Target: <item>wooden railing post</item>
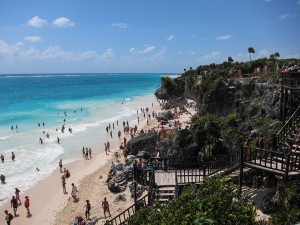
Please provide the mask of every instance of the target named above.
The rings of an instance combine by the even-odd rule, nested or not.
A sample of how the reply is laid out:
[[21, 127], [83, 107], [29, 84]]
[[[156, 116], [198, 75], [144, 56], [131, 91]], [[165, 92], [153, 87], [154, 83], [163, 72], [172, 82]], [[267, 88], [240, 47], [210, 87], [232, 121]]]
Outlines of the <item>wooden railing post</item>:
[[286, 159], [286, 165], [284, 179], [284, 183], [286, 184], [288, 180], [288, 176], [290, 163], [290, 158], [291, 160], [290, 154], [287, 154]]
[[272, 150], [275, 151], [277, 150], [278, 146], [277, 140], [277, 136], [278, 135], [274, 134], [272, 136]]
[[244, 156], [243, 158], [244, 149], [243, 145], [241, 145], [240, 150], [240, 170], [239, 185], [239, 190], [238, 194], [240, 198], [242, 193], [243, 175], [243, 168], [244, 160], [243, 162], [244, 158], [243, 160]]
[[137, 211], [137, 183], [138, 182], [134, 181], [134, 197], [135, 211]]

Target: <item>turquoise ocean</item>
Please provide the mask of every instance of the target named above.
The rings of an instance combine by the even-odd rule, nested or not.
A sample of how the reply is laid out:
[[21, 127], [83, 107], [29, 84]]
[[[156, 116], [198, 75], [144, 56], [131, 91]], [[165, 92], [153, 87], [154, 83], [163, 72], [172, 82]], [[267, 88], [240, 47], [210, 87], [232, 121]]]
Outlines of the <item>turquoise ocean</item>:
[[[9, 199], [14, 192], [15, 186], [24, 191], [31, 187], [40, 180], [50, 175], [57, 167], [59, 158], [63, 159], [64, 164], [73, 161], [82, 157], [81, 153], [82, 147], [91, 147], [94, 153], [104, 151], [104, 144], [107, 140], [108, 135], [105, 129], [109, 123], [116, 123], [118, 119], [120, 128], [123, 121], [127, 121], [131, 124], [137, 122], [137, 109], [151, 106], [151, 102], [156, 101], [154, 93], [160, 85], [161, 77], [167, 74], [127, 74], [34, 74], [0, 75], [0, 154], [4, 154], [5, 162], [0, 164], [0, 173], [6, 176], [7, 184], [0, 184], [0, 206]], [[15, 152], [16, 160], [12, 161], [10, 152]], [[60, 128], [65, 123], [65, 133], [60, 132]], [[60, 137], [60, 144], [57, 143], [57, 137]], [[44, 144], [38, 143], [41, 137]], [[68, 132], [69, 127], [72, 128], [72, 133]], [[40, 171], [35, 171], [37, 166]], [[45, 137], [48, 132], [49, 138]]]

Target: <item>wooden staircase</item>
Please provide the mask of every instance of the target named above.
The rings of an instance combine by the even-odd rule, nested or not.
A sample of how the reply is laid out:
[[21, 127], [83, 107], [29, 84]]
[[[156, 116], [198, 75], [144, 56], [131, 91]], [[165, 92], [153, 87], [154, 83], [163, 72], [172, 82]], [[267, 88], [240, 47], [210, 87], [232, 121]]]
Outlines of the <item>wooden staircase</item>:
[[174, 185], [159, 185], [155, 190], [155, 202], [160, 203], [167, 203], [171, 201], [175, 200], [176, 196], [176, 189]]
[[[240, 168], [240, 174], [244, 173], [242, 168], [246, 167], [282, 176], [286, 181], [290, 178], [296, 178], [300, 177], [300, 148], [298, 151], [298, 145], [294, 146], [291, 154], [286, 155], [280, 151], [281, 146], [292, 133], [299, 127], [300, 119], [300, 106], [276, 135], [273, 135], [273, 140], [269, 146], [272, 146], [272, 150], [265, 150], [265, 157], [258, 157], [259, 148], [250, 148], [250, 155], [245, 157], [243, 148], [237, 151], [234, 151], [227, 155], [216, 161], [207, 163], [199, 157], [191, 158], [150, 158], [150, 162], [152, 162], [154, 170], [149, 171], [134, 165], [134, 181], [139, 184], [148, 187], [147, 204], [150, 205], [158, 203], [164, 203], [169, 202], [177, 198], [178, 194], [178, 186], [182, 185], [202, 183], [206, 177], [219, 176], [217, 175], [228, 174]], [[122, 224], [135, 213], [134, 205], [129, 208], [105, 224]], [[128, 213], [130, 209], [134, 211], [133, 214]], [[128, 214], [130, 216], [124, 216]]]

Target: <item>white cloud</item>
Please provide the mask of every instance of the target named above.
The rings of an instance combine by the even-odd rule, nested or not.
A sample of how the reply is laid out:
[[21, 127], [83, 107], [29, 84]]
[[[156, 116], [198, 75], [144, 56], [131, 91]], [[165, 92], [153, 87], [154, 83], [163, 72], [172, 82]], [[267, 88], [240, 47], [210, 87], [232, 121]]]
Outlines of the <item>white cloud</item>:
[[25, 39], [24, 40], [28, 41], [29, 42], [38, 42], [42, 40], [42, 38], [38, 36], [27, 36], [23, 38]]
[[134, 48], [130, 48], [129, 51], [130, 54], [135, 55], [136, 53], [136, 49]]
[[213, 52], [210, 54], [205, 55], [201, 58], [205, 59], [208, 59], [215, 60], [220, 58], [220, 52]]
[[80, 52], [64, 51], [60, 46], [56, 45], [48, 47], [44, 52], [34, 48], [25, 49], [26, 46], [21, 42], [19, 42], [13, 45], [9, 45], [4, 41], [0, 39], [0, 58], [16, 58], [20, 57], [24, 59], [50, 60], [65, 61], [72, 61], [74, 62], [94, 59], [98, 59], [102, 57], [102, 59], [108, 59], [108, 52], [104, 53], [101, 57], [94, 51], [90, 50], [84, 52]]
[[8, 55], [9, 55], [10, 51], [9, 46], [7, 43], [2, 40], [0, 40], [0, 57], [4, 57]]
[[39, 50], [38, 50], [34, 48], [30, 48], [30, 49], [20, 52], [20, 56], [24, 58], [39, 58], [40, 54]]
[[19, 42], [13, 45], [8, 45], [5, 41], [1, 40], [0, 41], [0, 58], [13, 57], [20, 55], [21, 50], [24, 44], [21, 42]]
[[160, 51], [152, 56], [152, 59], [155, 60], [160, 60], [164, 58], [164, 54], [166, 53], [166, 49], [164, 46]]
[[170, 41], [174, 39], [175, 36], [173, 35], [171, 35], [167, 37], [166, 40]]
[[286, 19], [292, 16], [288, 13], [286, 13], [281, 15], [280, 14], [279, 19], [282, 20]]
[[33, 27], [38, 28], [43, 26], [47, 24], [47, 20], [42, 19], [37, 16], [34, 17], [28, 21], [28, 25]]
[[231, 35], [222, 35], [224, 36], [220, 36], [215, 39], [219, 40], [224, 40], [232, 38], [231, 37]]
[[148, 46], [150, 47], [146, 47], [145, 49], [139, 51], [139, 53], [148, 53], [153, 51], [156, 47], [154, 46]]
[[118, 28], [123, 28], [123, 29], [128, 27], [129, 26], [125, 23], [113, 23], [112, 26]]
[[74, 23], [67, 18], [65, 17], [59, 17], [61, 18], [56, 18], [58, 19], [54, 20], [52, 24], [57, 27], [65, 27], [74, 26]]
[[110, 48], [106, 50], [101, 56], [101, 60], [106, 62], [110, 62], [114, 57], [114, 54], [113, 49]]
[[264, 49], [260, 51], [258, 55], [258, 59], [259, 58], [269, 57], [270, 55], [270, 53], [266, 50], [268, 49]]

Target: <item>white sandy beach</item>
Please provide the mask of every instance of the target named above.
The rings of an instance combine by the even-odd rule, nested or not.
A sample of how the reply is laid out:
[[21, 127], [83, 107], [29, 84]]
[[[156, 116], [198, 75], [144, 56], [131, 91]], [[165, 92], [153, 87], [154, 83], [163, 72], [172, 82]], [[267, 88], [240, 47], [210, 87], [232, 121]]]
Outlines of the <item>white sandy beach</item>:
[[[93, 146], [93, 152], [102, 152], [92, 157], [89, 161], [84, 159], [75, 161], [64, 166], [71, 171], [71, 177], [66, 179], [67, 185], [67, 190], [68, 194], [63, 193], [60, 177], [62, 176], [58, 168], [48, 177], [41, 181], [24, 193], [25, 192], [21, 192], [21, 197], [22, 203], [26, 195], [30, 197], [31, 204], [30, 209], [32, 215], [27, 217], [25, 208], [22, 204], [18, 208], [17, 217], [13, 219], [12, 224], [17, 225], [31, 224], [34, 225], [54, 225], [71, 224], [77, 214], [84, 216], [85, 208], [85, 201], [89, 198], [91, 205], [91, 217], [97, 216], [102, 220], [97, 224], [103, 224], [105, 220], [101, 203], [104, 197], [107, 197], [110, 207], [112, 218], [132, 204], [134, 200], [130, 197], [129, 188], [126, 189], [124, 193], [126, 198], [126, 202], [114, 202], [117, 195], [110, 192], [107, 187], [106, 180], [108, 172], [110, 168], [111, 161], [115, 161], [114, 151], [118, 151], [119, 145], [123, 142], [123, 138], [119, 139], [115, 137], [108, 140], [111, 142], [111, 152], [107, 156], [104, 151], [104, 144], [100, 142], [97, 146]], [[140, 112], [140, 122], [138, 130], [144, 129], [145, 130], [158, 126], [156, 119], [152, 119], [148, 125]], [[70, 192], [71, 190], [71, 183], [74, 183], [78, 189], [79, 202], [73, 202]], [[191, 115], [187, 113], [183, 113], [179, 119], [183, 124], [183, 128], [190, 119]], [[150, 112], [154, 110], [156, 112], [161, 111], [158, 102], [155, 102], [153, 107], [149, 106]], [[6, 208], [12, 213], [13, 211], [8, 202], [1, 207], [2, 213]], [[4, 212], [0, 216], [0, 221], [4, 221]], [[129, 135], [126, 135], [127, 140], [130, 140]]]

